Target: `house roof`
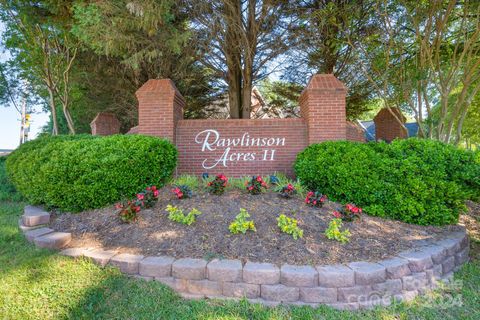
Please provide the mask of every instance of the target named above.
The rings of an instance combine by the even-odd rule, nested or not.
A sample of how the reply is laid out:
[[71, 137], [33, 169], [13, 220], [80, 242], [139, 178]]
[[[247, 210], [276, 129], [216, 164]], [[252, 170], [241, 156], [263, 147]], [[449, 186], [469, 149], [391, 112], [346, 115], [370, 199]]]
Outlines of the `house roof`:
[[[361, 124], [365, 131], [365, 137], [367, 141], [375, 141], [375, 123], [372, 121], [360, 121]], [[408, 133], [408, 137], [413, 137], [417, 135], [418, 129], [418, 123], [414, 122], [409, 122], [411, 123], [405, 123], [405, 127], [407, 128]]]

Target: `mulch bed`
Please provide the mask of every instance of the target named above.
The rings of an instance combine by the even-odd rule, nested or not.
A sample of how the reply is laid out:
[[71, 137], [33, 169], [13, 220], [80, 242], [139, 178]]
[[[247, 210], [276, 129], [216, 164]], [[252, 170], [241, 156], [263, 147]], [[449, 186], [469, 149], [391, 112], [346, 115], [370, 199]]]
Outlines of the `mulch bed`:
[[[159, 201], [153, 209], [141, 210], [139, 222], [128, 224], [122, 223], [113, 207], [88, 211], [77, 214], [61, 214], [53, 217], [51, 227], [59, 231], [72, 232], [73, 240], [70, 247], [101, 247], [131, 253], [147, 255], [166, 255], [178, 258], [185, 257], [212, 259], [217, 258], [237, 259], [263, 262], [299, 264], [322, 264], [345, 263], [362, 260], [375, 261], [389, 257], [399, 252], [422, 244], [426, 241], [441, 238], [445, 232], [461, 230], [462, 226], [428, 227], [418, 226], [364, 215], [360, 221], [344, 223], [344, 227], [349, 228], [352, 235], [349, 243], [343, 244], [326, 238], [324, 232], [332, 216], [332, 211], [339, 205], [330, 201], [321, 209], [306, 206], [301, 198], [283, 199], [271, 191], [254, 196], [237, 189], [227, 191], [224, 195], [218, 196], [198, 191], [191, 199], [178, 200], [171, 192], [171, 187], [167, 186], [160, 191]], [[241, 208], [245, 208], [250, 214], [255, 223], [258, 232], [234, 235], [229, 232], [228, 227]], [[177, 206], [187, 213], [194, 207], [203, 213], [192, 226], [187, 226], [172, 222], [167, 217], [165, 209], [168, 204]], [[304, 238], [296, 240], [278, 230], [276, 218], [282, 213], [297, 219], [299, 227], [304, 230]]]

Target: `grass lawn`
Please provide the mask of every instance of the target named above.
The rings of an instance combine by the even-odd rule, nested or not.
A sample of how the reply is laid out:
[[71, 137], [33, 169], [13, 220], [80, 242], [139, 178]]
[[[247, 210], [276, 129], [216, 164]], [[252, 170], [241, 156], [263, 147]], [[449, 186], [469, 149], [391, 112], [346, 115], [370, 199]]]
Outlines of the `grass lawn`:
[[[0, 200], [0, 319], [56, 319], [60, 318], [77, 319], [248, 319], [452, 319], [478, 319], [480, 314], [480, 260], [474, 259], [455, 275], [456, 279], [464, 281], [461, 288], [448, 288], [439, 290], [427, 297], [419, 298], [409, 304], [397, 304], [390, 307], [358, 312], [339, 311], [326, 307], [315, 309], [308, 307], [284, 307], [269, 308], [242, 301], [185, 301], [171, 290], [157, 282], [147, 282], [122, 276], [115, 268], [101, 268], [85, 260], [76, 260], [60, 256], [54, 252], [36, 248], [25, 240], [16, 224], [23, 210], [24, 202]], [[474, 253], [479, 246], [478, 239], [473, 239]], [[442, 303], [448, 306], [441, 308]], [[453, 300], [454, 305], [448, 305]]]

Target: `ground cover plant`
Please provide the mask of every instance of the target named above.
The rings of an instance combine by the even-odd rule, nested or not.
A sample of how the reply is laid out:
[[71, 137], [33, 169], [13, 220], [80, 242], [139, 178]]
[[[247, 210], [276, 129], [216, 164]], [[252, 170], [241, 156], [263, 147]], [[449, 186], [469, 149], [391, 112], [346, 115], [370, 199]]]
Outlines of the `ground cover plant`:
[[303, 237], [303, 230], [298, 227], [298, 221], [283, 214], [282, 214], [277, 218], [278, 226], [281, 231], [290, 235], [296, 240]]
[[250, 215], [245, 209], [241, 208], [240, 213], [236, 216], [234, 221], [229, 225], [229, 229], [232, 234], [236, 234], [241, 233], [245, 234], [248, 231], [256, 231], [255, 225], [253, 220], [246, 220], [251, 217], [250, 216]]
[[80, 211], [93, 208], [99, 208], [113, 203], [123, 198], [130, 198], [150, 185], [163, 186], [170, 177], [176, 165], [177, 151], [171, 143], [163, 139], [138, 135], [115, 135], [106, 137], [98, 137], [82, 136], [74, 138], [70, 137], [46, 137], [37, 139], [22, 145], [9, 156], [6, 162], [6, 166], [9, 177], [15, 186], [26, 198], [31, 204], [41, 204], [67, 211]]
[[176, 206], [168, 205], [166, 209], [167, 212], [169, 213], [168, 218], [172, 221], [191, 226], [189, 225], [193, 224], [196, 220], [196, 217], [202, 214], [199, 210], [195, 208], [191, 209], [189, 213], [186, 215], [184, 214], [182, 209], [180, 209]]
[[390, 144], [382, 143], [359, 143], [343, 141], [321, 143], [309, 146], [296, 157], [295, 171], [299, 179], [311, 190], [319, 190], [328, 195], [331, 200], [343, 203], [355, 203], [369, 214], [421, 225], [440, 225], [457, 223], [460, 212], [465, 209], [465, 199], [478, 197], [480, 190], [480, 165], [475, 161], [473, 153], [436, 141], [413, 138], [395, 141]]
[[339, 218], [335, 218], [330, 221], [329, 226], [325, 232], [326, 237], [329, 239], [338, 241], [342, 243], [348, 243], [351, 235], [350, 231], [347, 229], [341, 230], [343, 224], [341, 219]]

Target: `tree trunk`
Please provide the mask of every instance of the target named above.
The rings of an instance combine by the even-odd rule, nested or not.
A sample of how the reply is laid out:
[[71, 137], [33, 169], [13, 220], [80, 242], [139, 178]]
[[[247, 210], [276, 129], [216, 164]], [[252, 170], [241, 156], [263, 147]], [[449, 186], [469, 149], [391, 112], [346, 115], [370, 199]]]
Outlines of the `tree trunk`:
[[69, 129], [69, 133], [71, 134], [75, 134], [76, 133], [75, 131], [73, 119], [68, 109], [68, 106], [64, 105], [63, 106], [63, 111], [65, 118], [67, 122], [67, 125]]
[[52, 120], [52, 135], [58, 135], [58, 124], [56, 110], [54, 98], [54, 94], [52, 89], [47, 84], [47, 88], [49, 95], [49, 103], [51, 112]]

